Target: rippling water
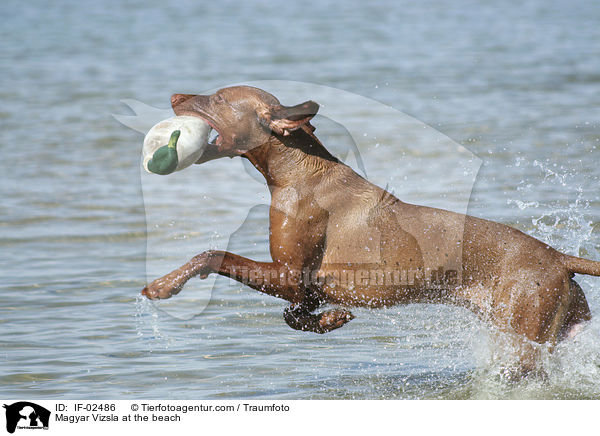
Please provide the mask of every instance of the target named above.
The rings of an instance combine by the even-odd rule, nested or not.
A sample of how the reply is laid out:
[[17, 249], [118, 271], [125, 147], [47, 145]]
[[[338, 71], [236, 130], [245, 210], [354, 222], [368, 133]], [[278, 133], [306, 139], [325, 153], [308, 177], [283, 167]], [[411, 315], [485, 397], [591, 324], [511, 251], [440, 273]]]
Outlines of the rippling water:
[[[268, 255], [264, 208], [269, 193], [238, 160], [217, 161], [147, 184], [140, 175], [141, 135], [119, 124], [110, 114], [128, 112], [119, 100], [133, 98], [164, 109], [172, 92], [199, 92], [233, 83], [274, 79], [300, 81], [340, 89], [379, 101], [431, 126], [479, 155], [482, 163], [469, 204], [469, 213], [515, 226], [568, 253], [599, 259], [600, 218], [599, 185], [600, 5], [596, 2], [508, 1], [501, 7], [474, 1], [401, 3], [305, 2], [287, 5], [275, 12], [270, 2], [178, 2], [176, 6], [152, 1], [86, 1], [24, 2], [2, 1], [0, 117], [1, 182], [0, 397], [51, 398], [389, 398], [600, 398], [600, 278], [579, 277], [595, 317], [575, 342], [562, 344], [548, 360], [549, 381], [508, 385], [497, 377], [495, 353], [486, 328], [466, 311], [450, 307], [415, 305], [375, 311], [355, 309], [356, 319], [342, 329], [323, 336], [293, 331], [281, 320], [284, 303], [221, 279], [191, 283], [183, 294], [212, 296], [200, 309], [177, 313], [137, 296], [146, 281], [207, 248], [228, 243], [229, 232], [246, 223], [233, 243], [237, 253], [264, 260]], [[387, 147], [363, 149], [368, 177], [380, 183], [396, 161], [406, 176], [393, 178], [396, 196], [461, 207], [451, 196], [436, 198], [436, 179], [428, 185], [413, 183], [426, 169], [441, 172], [452, 162], [446, 150], [420, 147], [418, 138], [387, 138]], [[338, 128], [324, 118], [316, 123], [327, 144], [346, 140]], [[373, 127], [382, 122], [362, 107], [348, 107], [346, 115]], [[151, 217], [157, 214], [164, 220], [154, 229]], [[176, 197], [162, 190], [165, 185], [178, 190]], [[304, 96], [319, 102], [319, 94]]]

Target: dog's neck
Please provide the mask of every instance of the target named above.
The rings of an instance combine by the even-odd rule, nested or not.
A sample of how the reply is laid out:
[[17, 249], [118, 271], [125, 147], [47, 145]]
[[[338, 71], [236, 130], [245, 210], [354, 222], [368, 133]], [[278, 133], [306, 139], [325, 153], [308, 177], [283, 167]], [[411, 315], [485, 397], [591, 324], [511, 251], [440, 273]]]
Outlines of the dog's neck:
[[297, 185], [308, 178], [321, 177], [330, 169], [340, 164], [339, 160], [329, 153], [308, 126], [297, 130], [286, 136], [274, 135], [265, 143], [248, 151], [242, 156], [246, 158], [262, 173], [270, 187], [283, 187]]

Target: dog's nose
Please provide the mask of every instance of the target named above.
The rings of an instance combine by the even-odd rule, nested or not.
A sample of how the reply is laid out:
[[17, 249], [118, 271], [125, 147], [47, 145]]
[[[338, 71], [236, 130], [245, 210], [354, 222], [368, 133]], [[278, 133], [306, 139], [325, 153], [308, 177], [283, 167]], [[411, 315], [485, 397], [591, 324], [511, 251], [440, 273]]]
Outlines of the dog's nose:
[[188, 100], [191, 98], [195, 97], [195, 95], [183, 94], [173, 94], [171, 97], [171, 103], [172, 107], [179, 105]]

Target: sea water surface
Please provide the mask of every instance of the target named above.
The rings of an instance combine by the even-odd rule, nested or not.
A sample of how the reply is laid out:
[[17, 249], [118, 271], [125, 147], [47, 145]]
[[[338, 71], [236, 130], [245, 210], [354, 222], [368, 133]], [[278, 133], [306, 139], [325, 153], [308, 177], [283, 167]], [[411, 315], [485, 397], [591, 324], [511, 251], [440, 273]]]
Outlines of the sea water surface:
[[[129, 98], [167, 111], [171, 93], [203, 92], [231, 84], [274, 80], [299, 82], [360, 96], [394, 109], [412, 128], [398, 132], [376, 111], [359, 104], [346, 105], [339, 119], [316, 118], [317, 133], [331, 149], [377, 184], [391, 186], [398, 198], [459, 210], [514, 226], [567, 253], [600, 260], [600, 17], [598, 1], [508, 1], [498, 5], [467, 0], [415, 2], [348, 2], [310, 1], [283, 5], [275, 12], [270, 2], [233, 2], [85, 1], [3, 1], [0, 7], [0, 124], [1, 178], [0, 227], [0, 398], [293, 399], [361, 399], [600, 398], [600, 278], [577, 276], [595, 317], [574, 341], [563, 343], [545, 361], [549, 379], [508, 383], [498, 375], [499, 354], [488, 328], [462, 308], [416, 305], [377, 310], [355, 309], [356, 320], [326, 336], [294, 331], [282, 321], [284, 302], [222, 279], [194, 280], [171, 302], [152, 303], [138, 295], [148, 279], [162, 275], [208, 248], [223, 247], [258, 260], [268, 259], [266, 209], [270, 198], [265, 184], [239, 159], [215, 161], [164, 178], [140, 173], [142, 135], [118, 122], [111, 114], [133, 115], [120, 101]], [[349, 138], [346, 121], [359, 131], [364, 122], [364, 136]], [[456, 157], [473, 165], [456, 177]], [[319, 102], [325, 92], [296, 97]], [[344, 145], [354, 143], [359, 151], [348, 153]]]

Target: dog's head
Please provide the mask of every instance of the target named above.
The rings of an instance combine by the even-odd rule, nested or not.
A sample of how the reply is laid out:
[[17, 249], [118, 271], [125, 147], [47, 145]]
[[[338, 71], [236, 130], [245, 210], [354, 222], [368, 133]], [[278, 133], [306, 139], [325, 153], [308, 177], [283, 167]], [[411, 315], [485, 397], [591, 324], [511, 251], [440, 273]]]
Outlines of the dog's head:
[[231, 157], [241, 155], [268, 142], [274, 136], [287, 136], [304, 126], [310, 127], [309, 121], [317, 112], [319, 107], [317, 103], [309, 101], [293, 106], [282, 106], [277, 98], [267, 92], [257, 88], [245, 86], [236, 86], [221, 89], [212, 95], [202, 95], [174, 94], [171, 98], [172, 107], [176, 115], [184, 115], [197, 116], [203, 119], [216, 131], [217, 135], [210, 143], [201, 161], [213, 159], [224, 156]]

